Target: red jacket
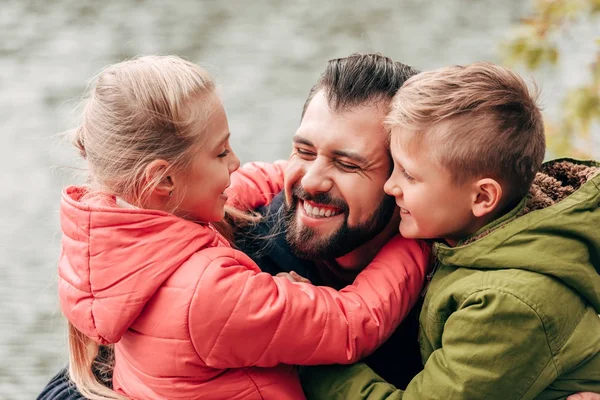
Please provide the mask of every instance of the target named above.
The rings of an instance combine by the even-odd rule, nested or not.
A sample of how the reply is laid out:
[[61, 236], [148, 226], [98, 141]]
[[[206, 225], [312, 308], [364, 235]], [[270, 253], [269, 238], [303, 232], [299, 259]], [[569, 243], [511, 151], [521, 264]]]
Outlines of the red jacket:
[[[391, 240], [352, 285], [338, 292], [330, 288], [292, 282], [262, 272], [250, 258], [233, 248], [209, 225], [196, 224], [161, 211], [119, 208], [112, 196], [88, 194], [84, 187], [67, 187], [63, 193], [61, 206], [62, 250], [59, 266], [59, 293], [63, 313], [79, 330], [100, 343], [115, 343], [116, 363], [113, 380], [115, 389], [134, 399], [304, 399], [293, 364], [351, 363], [370, 353], [388, 337], [415, 302], [421, 287], [428, 259], [428, 250], [418, 242], [397, 237]], [[236, 192], [238, 201], [254, 207], [267, 203], [283, 184], [281, 165], [253, 164], [232, 175], [232, 190]]]

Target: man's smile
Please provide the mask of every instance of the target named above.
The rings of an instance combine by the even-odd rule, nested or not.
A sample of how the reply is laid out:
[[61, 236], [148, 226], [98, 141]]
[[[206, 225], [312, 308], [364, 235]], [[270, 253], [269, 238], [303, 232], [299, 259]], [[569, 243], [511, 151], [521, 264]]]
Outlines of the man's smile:
[[302, 204], [303, 209], [305, 214], [310, 217], [315, 218], [327, 218], [335, 216], [341, 214], [342, 210], [338, 208], [305, 200], [299, 200]]

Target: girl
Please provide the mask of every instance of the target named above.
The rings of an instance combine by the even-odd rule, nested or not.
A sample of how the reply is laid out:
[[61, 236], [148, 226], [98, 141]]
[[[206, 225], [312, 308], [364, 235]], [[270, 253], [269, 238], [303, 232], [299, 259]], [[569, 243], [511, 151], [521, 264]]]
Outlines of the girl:
[[[59, 290], [61, 306], [70, 323], [70, 375], [83, 395], [91, 399], [119, 399], [123, 395], [138, 399], [176, 398], [189, 399], [303, 399], [303, 392], [292, 364], [351, 363], [373, 351], [394, 330], [417, 295], [427, 262], [425, 253], [417, 243], [399, 238], [392, 240], [357, 278], [354, 284], [340, 291], [263, 274], [250, 258], [231, 247], [227, 239], [228, 227], [222, 222], [226, 213], [240, 219], [252, 218], [225, 206], [228, 201], [240, 208], [254, 208], [268, 203], [283, 187], [282, 164], [253, 164], [238, 171], [239, 161], [230, 148], [227, 118], [209, 75], [199, 67], [176, 57], [145, 57], [108, 67], [98, 77], [86, 103], [81, 126], [75, 132], [75, 143], [90, 167], [89, 185], [64, 189], [61, 204], [62, 251], [59, 266]], [[114, 392], [98, 382], [91, 369], [99, 345], [115, 343]]]

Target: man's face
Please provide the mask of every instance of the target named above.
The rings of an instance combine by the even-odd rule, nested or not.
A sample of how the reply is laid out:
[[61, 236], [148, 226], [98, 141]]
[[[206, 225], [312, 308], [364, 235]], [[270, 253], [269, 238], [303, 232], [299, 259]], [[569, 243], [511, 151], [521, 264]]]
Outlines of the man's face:
[[286, 212], [288, 242], [297, 255], [310, 259], [326, 259], [336, 258], [346, 254], [375, 237], [389, 221], [395, 208], [393, 199], [384, 193], [383, 186], [389, 175], [391, 166], [387, 143], [387, 133], [381, 124], [387, 111], [381, 105], [358, 107], [335, 113], [330, 110], [322, 90], [314, 96], [307, 109], [301, 124], [293, 138], [294, 149], [287, 165], [285, 187], [289, 203]]
[[457, 184], [449, 171], [438, 163], [433, 155], [433, 144], [425, 142], [419, 145], [418, 149], [407, 151], [405, 143], [406, 138], [414, 133], [404, 131], [400, 128], [393, 128], [391, 134], [390, 149], [394, 164], [394, 170], [384, 188], [386, 193], [395, 197], [396, 204], [400, 207], [400, 214], [401, 220], [399, 228], [401, 235], [407, 238], [435, 239], [440, 238], [446, 239], [449, 244], [453, 245], [476, 230], [477, 219], [473, 214], [471, 206], [476, 194], [475, 179], [462, 184]]

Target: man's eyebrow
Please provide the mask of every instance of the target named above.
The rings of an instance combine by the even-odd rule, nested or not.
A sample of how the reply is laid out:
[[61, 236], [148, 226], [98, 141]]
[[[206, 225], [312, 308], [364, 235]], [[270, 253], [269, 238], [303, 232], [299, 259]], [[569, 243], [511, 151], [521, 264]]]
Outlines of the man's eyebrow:
[[[344, 157], [354, 161], [359, 164], [366, 165], [369, 163], [369, 160], [365, 157], [355, 152], [342, 150], [333, 150], [332, 154], [339, 157]], [[303, 137], [298, 135], [294, 135], [292, 139], [294, 143], [307, 145], [308, 146], [314, 147], [314, 144], [309, 140]]]
[[303, 137], [298, 135], [294, 135], [292, 139], [294, 143], [303, 144], [309, 146], [314, 147], [313, 143], [307, 139]]
[[367, 165], [370, 161], [365, 157], [355, 152], [340, 150], [336, 150], [332, 152], [334, 155], [344, 157], [352, 160], [358, 163], [363, 165]]

